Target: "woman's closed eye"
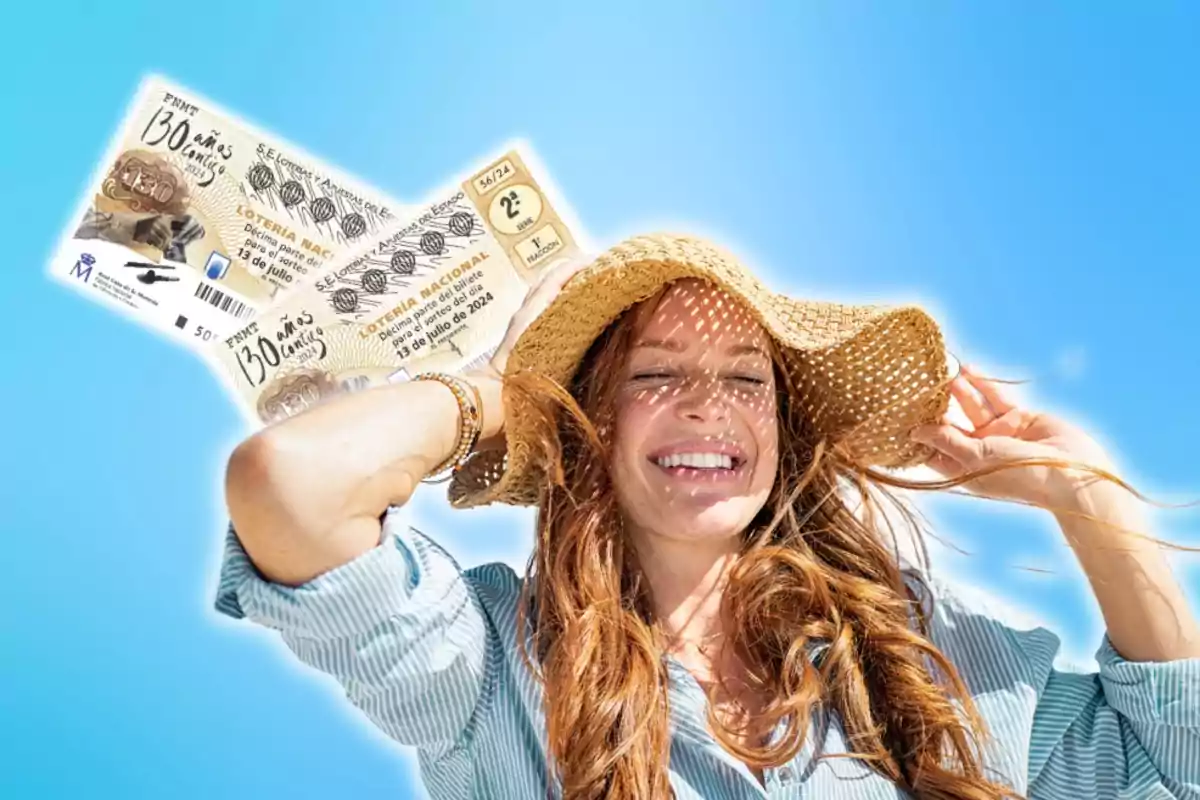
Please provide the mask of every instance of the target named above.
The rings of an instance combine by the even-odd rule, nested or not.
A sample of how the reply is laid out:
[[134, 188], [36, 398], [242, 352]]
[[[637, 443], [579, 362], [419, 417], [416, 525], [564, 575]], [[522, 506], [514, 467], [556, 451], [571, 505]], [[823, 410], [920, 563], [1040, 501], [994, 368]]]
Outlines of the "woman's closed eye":
[[668, 380], [678, 377], [678, 373], [670, 370], [658, 368], [638, 370], [631, 375], [631, 380], [635, 382], [646, 382]]
[[[639, 384], [649, 384], [666, 382], [683, 378], [682, 372], [667, 368], [646, 368], [632, 372], [630, 379], [632, 383]], [[736, 372], [721, 376], [722, 381], [746, 388], [758, 388], [766, 385], [769, 379], [762, 375], [752, 372]], [[702, 378], [696, 380], [712, 380], [715, 376], [709, 374]]]

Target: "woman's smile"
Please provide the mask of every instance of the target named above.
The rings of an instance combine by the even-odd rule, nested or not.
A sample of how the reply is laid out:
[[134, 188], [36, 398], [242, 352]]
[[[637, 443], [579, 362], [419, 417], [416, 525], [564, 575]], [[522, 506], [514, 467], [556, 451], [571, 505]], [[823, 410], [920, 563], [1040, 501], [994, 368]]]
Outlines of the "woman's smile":
[[752, 461], [748, 457], [745, 449], [735, 444], [700, 440], [690, 440], [655, 448], [647, 457], [650, 472], [659, 472], [670, 484], [707, 486], [730, 485], [743, 481], [752, 467]]

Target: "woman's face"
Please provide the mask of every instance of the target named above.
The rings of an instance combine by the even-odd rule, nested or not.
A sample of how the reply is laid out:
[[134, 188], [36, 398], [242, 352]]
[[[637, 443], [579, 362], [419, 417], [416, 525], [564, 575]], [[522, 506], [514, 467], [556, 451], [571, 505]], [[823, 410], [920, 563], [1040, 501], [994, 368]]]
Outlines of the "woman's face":
[[745, 310], [721, 290], [690, 279], [670, 286], [654, 309], [641, 319], [626, 361], [618, 380], [613, 476], [621, 511], [637, 532], [680, 540], [723, 539], [739, 536], [763, 506], [775, 480], [778, 464], [778, 433], [775, 380], [767, 335]]

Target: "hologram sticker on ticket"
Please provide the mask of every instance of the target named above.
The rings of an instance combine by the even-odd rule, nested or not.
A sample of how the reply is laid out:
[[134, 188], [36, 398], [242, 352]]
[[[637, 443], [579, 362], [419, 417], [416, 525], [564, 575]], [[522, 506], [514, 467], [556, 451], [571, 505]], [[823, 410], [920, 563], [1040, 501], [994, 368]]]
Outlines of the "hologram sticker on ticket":
[[216, 346], [216, 353], [250, 417], [265, 423], [288, 417], [333, 395], [402, 380], [424, 370], [456, 371], [481, 362], [494, 350], [531, 285], [549, 267], [580, 256], [582, 232], [527, 146], [518, 144], [440, 192], [413, 216], [388, 228], [368, 246], [333, 261], [320, 275], [292, 292]]
[[154, 76], [144, 81], [52, 260], [49, 271], [54, 278], [203, 354], [211, 353], [211, 347], [294, 286], [306, 281], [331, 259], [382, 232], [402, 210], [394, 200], [342, 174], [283, 141], [262, 133], [192, 92]]

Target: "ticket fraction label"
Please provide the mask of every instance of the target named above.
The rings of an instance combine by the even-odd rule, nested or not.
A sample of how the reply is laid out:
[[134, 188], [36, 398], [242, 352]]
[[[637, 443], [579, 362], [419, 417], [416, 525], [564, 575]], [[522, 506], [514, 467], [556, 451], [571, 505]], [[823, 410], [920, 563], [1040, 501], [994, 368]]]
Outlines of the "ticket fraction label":
[[438, 194], [414, 215], [389, 227], [368, 246], [333, 262], [310, 283], [298, 288], [217, 345], [217, 355], [251, 416], [265, 423], [288, 417], [335, 394], [403, 380], [422, 370], [458, 371], [486, 359], [501, 340], [508, 323], [536, 278], [553, 265], [580, 257], [580, 233], [564, 203], [555, 196], [528, 146], [513, 147]]
[[263, 133], [190, 91], [155, 76], [142, 84], [50, 266], [51, 276], [204, 353], [292, 287], [307, 281], [325, 264], [394, 223], [402, 209], [395, 201], [305, 154], [296, 147]]

